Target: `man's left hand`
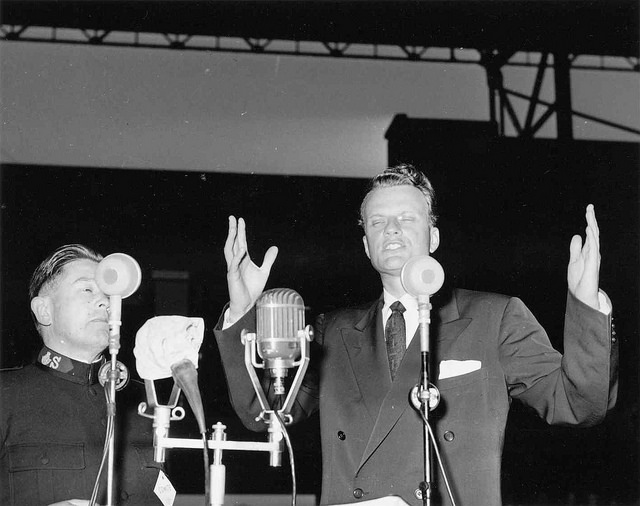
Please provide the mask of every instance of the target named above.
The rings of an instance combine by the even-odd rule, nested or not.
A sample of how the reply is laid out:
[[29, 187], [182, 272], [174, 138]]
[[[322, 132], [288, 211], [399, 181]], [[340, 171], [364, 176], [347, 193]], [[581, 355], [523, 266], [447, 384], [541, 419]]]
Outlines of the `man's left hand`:
[[570, 258], [567, 273], [568, 287], [570, 292], [579, 300], [595, 309], [599, 309], [598, 291], [599, 287], [599, 272], [600, 264], [599, 231], [593, 204], [589, 204], [586, 209], [586, 236], [583, 246], [581, 236], [575, 235], [572, 239], [570, 245]]

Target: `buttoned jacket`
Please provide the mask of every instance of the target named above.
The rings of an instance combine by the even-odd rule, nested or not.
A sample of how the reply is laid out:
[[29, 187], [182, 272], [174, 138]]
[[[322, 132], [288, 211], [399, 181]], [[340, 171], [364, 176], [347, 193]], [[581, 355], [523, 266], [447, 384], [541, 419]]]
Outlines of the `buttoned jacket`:
[[[430, 423], [458, 506], [495, 506], [501, 504], [500, 487], [501, 457], [508, 411], [512, 399], [519, 399], [550, 424], [589, 426], [601, 422], [617, 398], [617, 341], [611, 337], [611, 317], [591, 308], [568, 294], [564, 330], [564, 356], [552, 347], [547, 334], [521, 300], [501, 295], [456, 289], [434, 300], [430, 335], [431, 376], [441, 395], [440, 405], [430, 414]], [[420, 338], [413, 337], [393, 383], [390, 377], [382, 323], [382, 298], [366, 306], [335, 311], [317, 319], [310, 366], [292, 411], [295, 422], [320, 410], [322, 457], [322, 504], [339, 504], [396, 495], [415, 506], [423, 504], [416, 492], [424, 475], [422, 418], [409, 402], [409, 391], [419, 382], [421, 367]], [[233, 405], [246, 427], [264, 431], [264, 423], [254, 421], [260, 409], [245, 367], [239, 334], [242, 329], [255, 330], [255, 313], [251, 310], [236, 324], [222, 332], [219, 322], [216, 333]], [[450, 504], [440, 470], [436, 470], [433, 504]], [[437, 380], [444, 364], [475, 364], [471, 371]]]

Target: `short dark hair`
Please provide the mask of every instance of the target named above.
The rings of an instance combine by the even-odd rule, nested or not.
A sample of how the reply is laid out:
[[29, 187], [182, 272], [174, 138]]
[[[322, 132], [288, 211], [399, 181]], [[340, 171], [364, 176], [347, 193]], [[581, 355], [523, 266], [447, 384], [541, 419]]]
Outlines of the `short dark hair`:
[[58, 248], [48, 256], [45, 260], [41, 262], [32, 275], [29, 286], [29, 300], [31, 300], [39, 295], [43, 289], [49, 288], [55, 281], [66, 265], [75, 260], [86, 259], [98, 262], [102, 260], [103, 256], [91, 249], [81, 244], [69, 244]]
[[398, 186], [406, 185], [415, 187], [424, 195], [427, 209], [427, 216], [430, 226], [434, 227], [437, 219], [435, 208], [435, 192], [431, 183], [424, 173], [416, 169], [413, 165], [407, 164], [400, 164], [395, 166], [387, 168], [381, 173], [373, 177], [370, 183], [369, 188], [361, 204], [359, 224], [364, 228], [364, 212], [366, 203], [371, 192], [378, 188]]

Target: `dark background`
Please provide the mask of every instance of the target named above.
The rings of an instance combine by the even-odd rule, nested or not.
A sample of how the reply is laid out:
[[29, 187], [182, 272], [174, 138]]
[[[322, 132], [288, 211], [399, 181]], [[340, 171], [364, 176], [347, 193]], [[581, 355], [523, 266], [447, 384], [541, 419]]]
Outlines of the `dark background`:
[[[464, 138], [446, 135], [442, 125], [403, 122], [401, 116], [388, 132], [390, 162], [411, 161], [427, 172], [437, 189], [441, 246], [434, 256], [443, 264], [448, 283], [468, 288], [507, 293], [521, 297], [547, 329], [555, 346], [561, 350], [569, 240], [574, 233], [584, 233], [584, 207], [594, 202], [601, 232], [601, 286], [611, 296], [621, 352], [619, 404], [603, 424], [593, 429], [549, 428], [514, 404], [505, 446], [503, 484], [505, 504], [587, 504], [636, 504], [638, 500], [638, 205], [638, 144], [630, 143], [504, 139], [492, 136], [484, 127]], [[40, 341], [30, 321], [27, 288], [30, 273], [49, 252], [63, 243], [81, 242], [107, 254], [120, 251], [136, 257], [143, 271], [143, 286], [123, 304], [123, 348], [119, 359], [135, 370], [132, 352], [135, 332], [150, 316], [178, 311], [204, 317], [207, 325], [199, 372], [209, 425], [221, 420], [228, 426], [228, 439], [265, 440], [241, 427], [229, 404], [225, 381], [211, 331], [227, 298], [223, 249], [229, 213], [247, 219], [250, 251], [258, 264], [269, 245], [279, 245], [280, 252], [267, 287], [291, 287], [300, 293], [309, 309], [307, 319], [310, 324], [321, 311], [377, 298], [381, 286], [363, 251], [357, 212], [368, 181], [360, 179], [301, 176], [266, 176], [165, 171], [32, 166], [4, 164], [1, 172], [2, 226], [2, 367], [16, 366], [34, 357]], [[289, 493], [291, 483], [286, 461], [282, 469], [269, 469], [267, 455], [226, 451], [227, 493]], [[300, 493], [319, 493], [320, 461], [317, 418], [292, 429]], [[203, 487], [200, 453], [173, 451], [169, 458], [169, 473], [179, 493], [199, 493]], [[172, 434], [197, 437], [195, 422], [189, 414], [185, 421], [172, 424]], [[188, 281], [167, 280], [166, 271], [188, 273]], [[186, 293], [174, 300], [170, 293]]]

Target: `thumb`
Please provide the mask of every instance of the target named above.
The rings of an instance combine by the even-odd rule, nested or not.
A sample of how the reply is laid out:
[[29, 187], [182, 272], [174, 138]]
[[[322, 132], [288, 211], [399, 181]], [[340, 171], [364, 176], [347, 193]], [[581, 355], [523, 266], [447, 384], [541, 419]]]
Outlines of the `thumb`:
[[582, 246], [582, 238], [578, 235], [573, 235], [570, 245], [570, 263], [577, 261], [580, 255]]
[[278, 253], [278, 248], [275, 246], [271, 246], [266, 252], [264, 257], [263, 262], [260, 268], [269, 271], [274, 263], [277, 257]]

